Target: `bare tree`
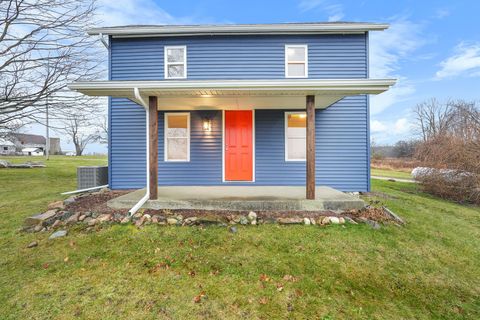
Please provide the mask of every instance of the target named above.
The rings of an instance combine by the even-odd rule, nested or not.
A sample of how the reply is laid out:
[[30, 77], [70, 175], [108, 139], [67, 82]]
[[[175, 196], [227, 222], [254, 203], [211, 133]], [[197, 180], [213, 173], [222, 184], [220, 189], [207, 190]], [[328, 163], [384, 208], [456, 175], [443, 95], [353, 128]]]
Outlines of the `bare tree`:
[[449, 120], [450, 106], [449, 104], [443, 104], [434, 98], [430, 100], [417, 104], [413, 110], [416, 122], [416, 128], [423, 141], [427, 141], [429, 139], [441, 134], [446, 130], [448, 121]]
[[95, 124], [96, 128], [96, 141], [102, 144], [108, 144], [108, 120], [107, 116], [104, 114], [100, 116], [99, 116]]
[[97, 135], [94, 129], [94, 125], [92, 122], [92, 118], [89, 113], [86, 113], [82, 111], [78, 111], [70, 114], [68, 118], [59, 122], [63, 125], [55, 130], [58, 132], [67, 135], [69, 139], [75, 146], [76, 156], [81, 156], [85, 149], [88, 144], [97, 141]]
[[51, 118], [55, 119], [56, 111], [75, 106], [79, 100], [88, 98], [68, 91], [66, 87], [67, 83], [81, 79], [87, 80], [97, 78], [103, 71], [95, 51], [99, 49], [96, 40], [87, 36], [85, 30], [95, 23], [94, 16], [95, 0], [1, 0], [0, 5], [0, 132], [27, 121], [42, 122], [47, 99], [51, 112]]

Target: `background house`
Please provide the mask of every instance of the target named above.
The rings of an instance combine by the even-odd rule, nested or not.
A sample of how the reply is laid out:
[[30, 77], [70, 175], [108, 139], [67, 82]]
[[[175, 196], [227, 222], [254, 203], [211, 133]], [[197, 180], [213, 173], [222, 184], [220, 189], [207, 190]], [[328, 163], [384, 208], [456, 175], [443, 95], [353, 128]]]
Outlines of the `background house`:
[[10, 141], [4, 139], [0, 139], [0, 155], [15, 155], [16, 149], [14, 144]]
[[[32, 149], [32, 148], [41, 150], [42, 155], [46, 149], [46, 138], [41, 135], [30, 134], [20, 133], [15, 133], [11, 135], [10, 139], [16, 147], [16, 151], [28, 155], [29, 152], [37, 152], [32, 150], [24, 151], [24, 149]], [[50, 154], [62, 154], [60, 143], [60, 138], [50, 138]]]

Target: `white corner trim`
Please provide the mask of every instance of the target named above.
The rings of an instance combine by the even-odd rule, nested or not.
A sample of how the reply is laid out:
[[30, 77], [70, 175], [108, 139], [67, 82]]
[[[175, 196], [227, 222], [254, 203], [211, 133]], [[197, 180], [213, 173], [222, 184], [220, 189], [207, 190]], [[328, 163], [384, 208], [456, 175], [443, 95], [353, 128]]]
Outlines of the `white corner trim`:
[[[164, 115], [164, 161], [167, 162], [190, 162], [190, 153], [191, 133], [190, 112], [165, 112]], [[186, 115], [187, 117], [187, 159], [185, 160], [174, 160], [168, 159], [167, 155], [168, 145], [167, 133], [168, 123], [168, 117], [171, 115]]]
[[[167, 79], [186, 79], [187, 77], [187, 47], [186, 45], [180, 46], [170, 46], [166, 45], [168, 46], [164, 46], [164, 78]], [[182, 63], [176, 62], [168, 62], [167, 50], [170, 49], [181, 49], [185, 52], [183, 56], [184, 58]], [[168, 66], [170, 66], [171, 65], [183, 65], [184, 67], [184, 75], [181, 77], [169, 77], [168, 74]]]
[[294, 112], [285, 112], [284, 119], [284, 131], [285, 159], [286, 162], [306, 162], [306, 159], [289, 159], [288, 156], [288, 115], [295, 114], [306, 114], [306, 112], [304, 111], [296, 111]]
[[[285, 58], [285, 78], [308, 78], [308, 45], [306, 44], [287, 44], [286, 43], [284, 52]], [[291, 48], [303, 48], [304, 50], [304, 60], [290, 61], [288, 59], [288, 49]], [[291, 64], [304, 64], [305, 66], [305, 74], [302, 76], [295, 76], [289, 75], [288, 70], [288, 65]]]

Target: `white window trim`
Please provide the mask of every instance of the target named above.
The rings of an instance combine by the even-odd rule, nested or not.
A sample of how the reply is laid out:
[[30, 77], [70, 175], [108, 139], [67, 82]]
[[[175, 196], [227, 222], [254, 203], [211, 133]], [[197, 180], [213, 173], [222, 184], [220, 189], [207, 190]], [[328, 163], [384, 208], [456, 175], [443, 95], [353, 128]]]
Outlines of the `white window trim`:
[[[187, 77], [187, 46], [164, 46], [164, 78], [167, 79], [186, 79]], [[183, 49], [184, 51], [184, 59], [183, 63], [175, 62], [168, 62], [167, 51], [169, 49]], [[170, 65], [183, 65], [184, 67], [184, 76], [182, 77], [169, 77], [168, 74], [168, 66]]]
[[[288, 78], [308, 78], [308, 45], [302, 44], [287, 44], [289, 45], [285, 45], [285, 77]], [[289, 61], [288, 58], [288, 49], [291, 48], [304, 48], [305, 50], [304, 49], [305, 54], [304, 61]], [[288, 73], [288, 64], [290, 63], [295, 64], [305, 64], [305, 75], [303, 76], [290, 76]]]
[[288, 115], [297, 114], [305, 114], [305, 112], [303, 111], [299, 111], [295, 112], [285, 112], [285, 123], [284, 134], [285, 154], [285, 161], [288, 162], [306, 162], [306, 159], [290, 159], [288, 156]]
[[[164, 118], [164, 161], [167, 162], [190, 162], [190, 140], [191, 136], [190, 131], [190, 113], [188, 112], [168, 112], [170, 113], [165, 113]], [[170, 160], [167, 155], [168, 153], [168, 140], [167, 135], [168, 121], [168, 117], [171, 115], [186, 115], [187, 117], [187, 159], [185, 160]]]

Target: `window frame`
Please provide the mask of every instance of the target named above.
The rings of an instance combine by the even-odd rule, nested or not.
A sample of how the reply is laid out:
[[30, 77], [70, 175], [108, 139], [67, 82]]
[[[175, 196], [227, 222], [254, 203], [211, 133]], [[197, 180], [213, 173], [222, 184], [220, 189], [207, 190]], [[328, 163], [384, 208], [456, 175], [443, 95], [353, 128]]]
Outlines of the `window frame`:
[[[181, 46], [164, 46], [164, 78], [167, 79], [186, 79], [187, 77], [187, 47], [188, 46], [185, 45]], [[177, 62], [168, 62], [168, 58], [167, 51], [170, 49], [183, 49], [184, 51], [184, 56], [183, 63]], [[181, 77], [169, 77], [168, 74], [168, 67], [171, 65], [183, 65], [184, 67], [184, 75]]]
[[[190, 162], [190, 149], [191, 133], [190, 126], [191, 128], [190, 119], [190, 112], [165, 112], [164, 115], [164, 161], [167, 162]], [[187, 117], [187, 157], [186, 159], [168, 159], [168, 138], [167, 134], [168, 124], [168, 117], [171, 115], [175, 116], [182, 115], [186, 115]]]
[[[308, 45], [306, 44], [286, 44], [285, 47], [285, 77], [288, 78], [308, 78]], [[305, 55], [304, 57], [304, 61], [297, 60], [291, 61], [288, 60], [288, 49], [291, 48], [304, 48]], [[302, 76], [295, 76], [289, 75], [288, 68], [289, 63], [290, 64], [304, 64], [305, 66], [305, 74]]]
[[[288, 153], [288, 116], [294, 114], [306, 114], [306, 112], [304, 111], [295, 111], [291, 112], [285, 112], [284, 129], [284, 134], [285, 154], [285, 161], [288, 162], [306, 162], [306, 156], [305, 159], [290, 159]], [[305, 130], [306, 132], [306, 128], [305, 126]]]

